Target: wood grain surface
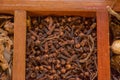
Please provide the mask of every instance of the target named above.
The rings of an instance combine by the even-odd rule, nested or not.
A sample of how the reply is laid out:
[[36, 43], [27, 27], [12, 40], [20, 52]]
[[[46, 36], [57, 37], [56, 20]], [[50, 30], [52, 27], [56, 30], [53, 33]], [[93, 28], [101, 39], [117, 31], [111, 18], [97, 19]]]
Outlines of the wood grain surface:
[[[94, 10], [104, 8], [109, 5], [110, 7], [114, 2], [116, 0], [69, 0], [71, 1], [67, 0], [0, 0], [0, 10], [17, 10], [15, 9], [19, 10], [17, 9], [21, 10], [34, 11], [96, 11]], [[115, 10], [119, 10], [120, 12], [120, 0], [117, 0], [117, 1], [114, 7]]]
[[97, 54], [98, 58], [98, 80], [110, 80], [110, 58], [109, 43], [109, 25], [108, 12], [105, 10], [97, 10], [97, 42], [98, 56]]
[[12, 80], [25, 80], [25, 60], [26, 46], [26, 11], [22, 10], [17, 10], [15, 11], [14, 22], [14, 47], [13, 62], [13, 70], [12, 74], [13, 72], [12, 77], [13, 75]]

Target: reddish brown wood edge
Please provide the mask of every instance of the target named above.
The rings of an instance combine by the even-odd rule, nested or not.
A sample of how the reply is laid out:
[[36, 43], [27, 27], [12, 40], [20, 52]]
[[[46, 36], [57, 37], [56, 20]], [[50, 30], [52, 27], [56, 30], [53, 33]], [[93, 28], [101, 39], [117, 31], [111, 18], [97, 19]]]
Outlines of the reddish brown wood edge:
[[[80, 10], [85, 11], [95, 11], [96, 9], [100, 9], [105, 7], [109, 5], [110, 7], [114, 2], [116, 0], [0, 0], [0, 10], [12, 10], [12, 11], [17, 9], [29, 11], [82, 11]], [[114, 7], [114, 10], [120, 11], [120, 0], [117, 0], [117, 1]]]
[[110, 80], [110, 60], [109, 45], [109, 21], [108, 14], [107, 10], [97, 10], [97, 41], [98, 55], [98, 80]]
[[25, 80], [25, 60], [26, 46], [26, 11], [22, 10], [16, 10], [14, 14], [15, 14], [14, 19], [14, 47], [13, 62], [13, 68], [12, 71], [13, 69], [12, 76], [12, 80]]

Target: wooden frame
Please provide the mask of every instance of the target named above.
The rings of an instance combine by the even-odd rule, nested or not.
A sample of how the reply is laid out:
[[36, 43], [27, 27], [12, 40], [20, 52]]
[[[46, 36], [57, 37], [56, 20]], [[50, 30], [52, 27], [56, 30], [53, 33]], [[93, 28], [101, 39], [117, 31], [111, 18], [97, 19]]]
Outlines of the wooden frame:
[[[86, 0], [69, 0], [71, 1], [63, 0], [57, 0], [51, 1], [43, 0], [37, 1], [39, 0], [20, 0], [16, 1], [4, 0], [0, 0], [0, 13], [5, 13], [14, 14], [15, 18], [14, 16], [14, 46], [13, 63], [12, 80], [25, 80], [25, 63], [26, 45], [26, 19], [27, 13], [30, 15], [48, 15], [52, 14], [57, 15], [74, 15], [91, 16], [95, 16], [96, 14], [97, 22], [97, 36], [98, 60], [98, 80], [110, 80], [110, 62], [109, 43], [109, 23], [108, 14], [106, 8], [107, 5], [112, 5], [113, 1], [114, 0], [90, 0], [92, 1]], [[114, 6], [114, 10], [119, 11], [120, 9], [120, 1]]]

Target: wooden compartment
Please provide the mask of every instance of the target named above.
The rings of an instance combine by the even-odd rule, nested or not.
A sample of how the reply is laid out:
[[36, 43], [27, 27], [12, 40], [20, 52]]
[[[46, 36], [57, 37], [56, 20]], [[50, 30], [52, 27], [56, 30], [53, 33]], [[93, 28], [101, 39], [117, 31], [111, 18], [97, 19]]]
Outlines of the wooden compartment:
[[[14, 47], [13, 60], [12, 79], [13, 80], [25, 80], [25, 64], [26, 46], [26, 20], [27, 15], [48, 15], [52, 14], [57, 15], [71, 15], [90, 16], [96, 16], [97, 22], [97, 48], [98, 66], [98, 80], [110, 80], [110, 60], [109, 41], [109, 20], [108, 13], [106, 9], [106, 6], [112, 4], [113, 0], [90, 0], [92, 1], [87, 0], [81, 1], [83, 0], [76, 1], [78, 0], [72, 1], [73, 0], [68, 1], [64, 0], [58, 1], [59, 0], [51, 1], [42, 1], [44, 0], [38, 1], [30, 1], [32, 0], [26, 1], [28, 0], [20, 1], [14, 1], [4, 0], [6, 1], [1, 0], [0, 3], [0, 13], [9, 13], [14, 14]], [[120, 9], [120, 4], [118, 0], [118, 3], [115, 5], [114, 10], [119, 11]]]
[[13, 32], [14, 22], [14, 14], [12, 12], [8, 13], [0, 12], [0, 57], [1, 55], [0, 62], [0, 77], [1, 75], [0, 79], [5, 79], [3, 80], [7, 79], [11, 79], [12, 78], [11, 75], [12, 74], [11, 71], [13, 64], [12, 66], [13, 61], [13, 57], [12, 54], [13, 56], [14, 45], [13, 47], [14, 43], [13, 45], [14, 40], [13, 42], [14, 36]]

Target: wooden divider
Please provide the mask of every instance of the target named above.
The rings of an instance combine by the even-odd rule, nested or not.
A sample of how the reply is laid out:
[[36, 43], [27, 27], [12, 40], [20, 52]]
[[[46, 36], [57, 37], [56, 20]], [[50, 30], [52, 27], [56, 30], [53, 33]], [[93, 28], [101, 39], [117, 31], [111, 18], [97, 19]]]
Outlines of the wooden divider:
[[12, 71], [13, 69], [12, 76], [12, 80], [25, 80], [25, 60], [26, 46], [26, 11], [22, 10], [15, 10], [14, 21], [14, 47], [13, 62], [13, 67]]
[[97, 54], [98, 58], [98, 80], [110, 80], [110, 58], [109, 43], [109, 19], [107, 10], [103, 9], [104, 10], [97, 10], [97, 41], [98, 55]]

